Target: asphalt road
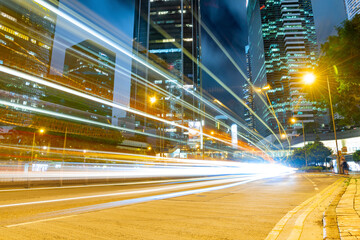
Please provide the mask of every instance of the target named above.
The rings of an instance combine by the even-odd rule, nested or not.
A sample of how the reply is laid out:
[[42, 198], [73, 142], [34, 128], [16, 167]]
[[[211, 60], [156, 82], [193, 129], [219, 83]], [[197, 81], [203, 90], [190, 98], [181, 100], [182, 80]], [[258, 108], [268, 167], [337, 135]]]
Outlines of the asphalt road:
[[158, 239], [264, 239], [280, 219], [289, 211], [331, 184], [336, 181], [336, 177], [323, 174], [294, 174], [255, 180], [253, 177], [243, 176], [222, 177], [181, 180], [167, 180], [135, 183], [59, 188], [17, 189], [0, 189], [0, 239]]

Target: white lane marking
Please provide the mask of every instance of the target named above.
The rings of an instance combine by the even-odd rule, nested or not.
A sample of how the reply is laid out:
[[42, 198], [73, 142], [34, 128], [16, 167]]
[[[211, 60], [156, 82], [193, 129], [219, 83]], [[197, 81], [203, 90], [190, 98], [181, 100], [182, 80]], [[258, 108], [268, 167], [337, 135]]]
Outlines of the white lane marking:
[[4, 226], [8, 228], [35, 223], [49, 221], [78, 216], [80, 213], [89, 211], [101, 210], [128, 205], [147, 202], [155, 200], [161, 200], [171, 198], [200, 193], [218, 190], [233, 187], [254, 181], [271, 177], [275, 177], [292, 174], [288, 173], [286, 174], [274, 175], [265, 175], [257, 177], [249, 178], [246, 180], [239, 182], [232, 183], [224, 185], [211, 187], [200, 189], [190, 190], [172, 193], [168, 193], [159, 195], [143, 197], [118, 201], [82, 207], [70, 209], [67, 209], [67, 211], [75, 212], [79, 212], [79, 214], [73, 214], [71, 215], [45, 219], [32, 221]]
[[34, 221], [21, 223], [4, 226], [8, 228], [13, 227], [25, 225], [35, 223], [48, 221], [52, 220], [56, 220], [61, 219], [73, 217], [78, 215], [79, 214], [73, 215], [64, 216], [53, 218], [38, 220]]
[[316, 183], [309, 178], [305, 175], [301, 175], [303, 176], [312, 183], [315, 190], [318, 191], [319, 190]]
[[65, 201], [76, 200], [94, 198], [105, 197], [116, 196], [125, 195], [136, 194], [154, 192], [171, 190], [178, 189], [189, 188], [194, 187], [198, 187], [215, 184], [220, 184], [228, 182], [233, 182], [235, 181], [251, 179], [250, 177], [245, 177], [247, 178], [239, 178], [220, 180], [213, 180], [205, 182], [184, 184], [179, 186], [163, 187], [143, 190], [139, 190], [126, 192], [121, 192], [105, 194], [95, 195], [91, 195], [79, 197], [66, 198], [58, 199], [46, 200], [30, 202], [27, 202], [11, 204], [0, 205], [0, 208], [19, 206], [31, 205], [45, 203], [49, 203]]
[[[195, 180], [204, 179], [204, 177], [200, 177], [201, 178], [176, 179], [170, 180], [158, 180], [150, 181], [134, 182], [124, 183], [104, 184], [82, 185], [65, 186], [59, 187], [49, 187], [35, 188], [31, 188], [11, 189], [6, 189], [0, 190], [0, 192], [26, 191], [43, 190], [51, 190], [64, 189], [79, 188], [96, 187], [113, 186], [132, 185], [138, 185], [142, 184], [155, 183], [174, 182], [181, 181], [188, 181]], [[207, 179], [212, 178], [216, 179], [217, 178], [224, 178], [224, 176], [220, 177], [207, 177]]]

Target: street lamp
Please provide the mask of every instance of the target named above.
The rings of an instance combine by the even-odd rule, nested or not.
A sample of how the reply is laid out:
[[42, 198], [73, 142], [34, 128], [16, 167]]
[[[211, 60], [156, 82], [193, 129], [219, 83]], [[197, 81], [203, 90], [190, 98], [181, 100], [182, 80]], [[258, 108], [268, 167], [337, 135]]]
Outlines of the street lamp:
[[[35, 143], [36, 134], [36, 130], [33, 135], [33, 141], [32, 145], [31, 156], [30, 160], [32, 161], [33, 159]], [[41, 134], [45, 133], [45, 129], [44, 128], [40, 128], [38, 132]]]
[[[302, 124], [303, 134], [304, 148], [306, 144], [305, 145], [306, 141], [304, 127], [304, 122], [305, 121], [301, 120]], [[294, 125], [297, 121], [297, 119], [295, 118], [291, 118], [290, 120]]]
[[[306, 167], [307, 165], [307, 161], [306, 152], [305, 150], [306, 144], [305, 132], [304, 128], [305, 130], [304, 126], [304, 122], [302, 119], [301, 123], [302, 121], [303, 136], [304, 147], [305, 155]], [[290, 120], [294, 125], [297, 121], [297, 119], [295, 118], [291, 118]]]
[[[164, 126], [165, 128], [164, 123], [165, 122], [161, 122], [160, 127], [160, 157], [164, 157], [164, 153], [163, 153], [165, 146], [165, 140], [163, 138], [165, 137]], [[155, 104], [157, 101], [157, 100], [156, 96], [153, 96], [149, 98], [149, 100], [151, 104]], [[165, 98], [163, 97], [162, 105], [162, 109], [161, 116], [165, 117], [164, 108]], [[148, 148], [149, 152], [151, 150], [151, 146], [149, 150]]]
[[314, 83], [315, 79], [315, 75], [311, 73], [306, 73], [308, 74], [304, 75], [304, 79], [303, 79], [305, 84], [310, 85]]
[[[332, 122], [333, 122], [334, 136], [336, 145], [337, 161], [337, 167], [338, 173], [342, 173], [342, 169], [340, 167], [340, 157], [338, 147], [337, 137], [336, 132], [336, 128], [334, 116], [332, 101], [331, 92], [329, 81], [329, 77], [327, 75], [327, 84], [329, 96], [329, 103], [331, 112]], [[303, 78], [305, 84], [310, 85], [315, 82], [316, 77], [313, 73], [309, 73], [304, 76], [304, 80]]]
[[150, 100], [149, 98], [151, 104], [154, 104], [157, 100], [155, 96], [151, 97], [150, 96]]

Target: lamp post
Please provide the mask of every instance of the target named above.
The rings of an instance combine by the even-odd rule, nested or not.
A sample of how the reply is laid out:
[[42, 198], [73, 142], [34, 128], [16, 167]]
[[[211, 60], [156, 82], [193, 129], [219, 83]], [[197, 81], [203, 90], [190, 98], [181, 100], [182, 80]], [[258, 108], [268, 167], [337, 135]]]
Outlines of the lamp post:
[[[163, 145], [165, 145], [163, 138], [164, 132], [164, 124], [163, 121], [160, 125], [160, 157], [163, 157], [164, 156], [163, 149]], [[149, 98], [149, 100], [152, 106], [153, 105], [157, 102], [157, 100], [156, 96], [153, 96]], [[164, 113], [164, 103], [165, 99], [163, 99], [162, 106], [162, 116]]]
[[[33, 135], [33, 140], [32, 145], [31, 156], [30, 160], [33, 161], [34, 149], [35, 145], [36, 131], [35, 131]], [[44, 128], [40, 128], [38, 132], [41, 134], [45, 133], [45, 129]]]
[[[331, 113], [332, 120], [333, 126], [334, 134], [336, 149], [337, 163], [337, 167], [338, 173], [342, 173], [342, 170], [340, 166], [340, 157], [339, 153], [338, 146], [337, 138], [335, 121], [334, 116], [332, 101], [331, 92], [329, 81], [329, 77], [327, 75], [327, 85], [329, 97], [329, 102]], [[304, 76], [304, 80], [303, 78], [305, 84], [310, 85], [314, 83], [316, 78], [315, 74], [309, 73]]]
[[[305, 130], [304, 126], [304, 122], [302, 119], [301, 123], [302, 122], [303, 138], [304, 145], [304, 149], [305, 151], [306, 143], [305, 131], [304, 128]], [[291, 121], [294, 125], [297, 121], [296, 118], [291, 118]], [[306, 150], [305, 152], [305, 157], [306, 165], [307, 167], [307, 161]]]

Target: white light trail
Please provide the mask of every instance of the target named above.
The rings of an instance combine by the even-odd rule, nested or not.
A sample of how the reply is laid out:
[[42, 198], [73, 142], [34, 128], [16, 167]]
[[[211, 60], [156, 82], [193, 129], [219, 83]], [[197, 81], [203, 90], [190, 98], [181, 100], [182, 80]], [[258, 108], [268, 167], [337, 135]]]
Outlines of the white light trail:
[[[174, 77], [167, 74], [148, 63], [147, 61], [133, 54], [132, 51], [127, 50], [123, 47], [104, 36], [106, 34], [101, 34], [94, 30], [90, 28], [84, 24], [68, 15], [52, 5], [42, 0], [34, 0], [34, 1], [60, 16], [62, 17], [76, 26], [82, 29], [107, 44], [113, 47], [127, 56], [131, 58], [160, 75], [172, 82], [182, 89], [208, 105], [207, 101], [205, 102], [202, 96], [191, 91], [190, 91], [182, 86], [174, 80]], [[215, 80], [221, 85], [238, 100], [243, 104], [245, 103], [233, 93], [227, 86], [223, 86], [222, 82], [215, 76]], [[231, 143], [223, 141], [224, 140], [217, 139], [210, 135], [202, 134], [205, 136], [215, 139], [224, 143], [230, 145]], [[210, 71], [200, 63], [199, 64], [203, 68], [208, 72]], [[267, 128], [269, 128], [263, 121], [261, 118], [259, 121], [264, 123]], [[170, 122], [168, 124], [176, 126], [176, 124]], [[210, 72], [210, 76], [214, 77], [212, 73]], [[258, 148], [263, 151], [259, 146], [255, 145]], [[184, 126], [179, 126], [177, 127], [184, 128]], [[166, 122], [163, 120], [157, 120], [159, 121]], [[258, 117], [256, 113], [253, 114]], [[244, 106], [247, 107], [246, 103]], [[133, 112], [137, 115], [138, 113]], [[270, 129], [271, 133], [273, 131]], [[282, 144], [280, 141], [279, 139], [280, 144]]]

